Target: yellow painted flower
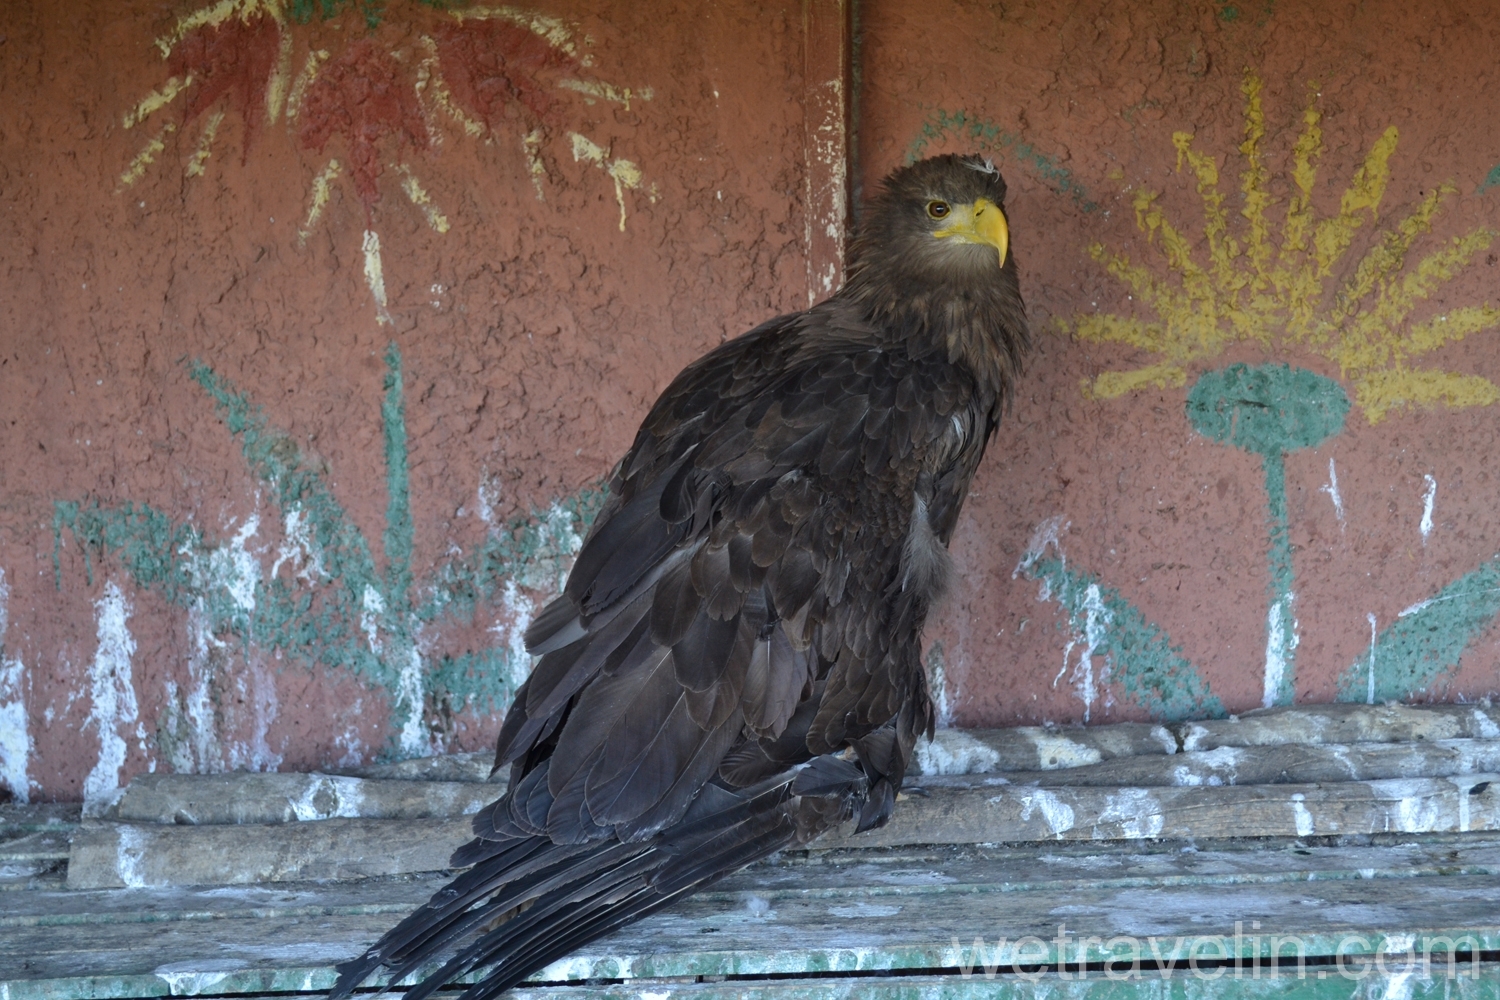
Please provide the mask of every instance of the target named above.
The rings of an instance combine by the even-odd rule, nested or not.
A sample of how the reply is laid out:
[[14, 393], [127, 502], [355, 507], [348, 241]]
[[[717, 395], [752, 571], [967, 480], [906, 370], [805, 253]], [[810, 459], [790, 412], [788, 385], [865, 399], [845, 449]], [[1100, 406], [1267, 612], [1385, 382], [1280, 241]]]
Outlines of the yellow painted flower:
[[1174, 133], [1179, 171], [1185, 161], [1195, 176], [1204, 211], [1205, 262], [1192, 252], [1195, 243], [1156, 206], [1157, 193], [1141, 189], [1134, 198], [1137, 225], [1163, 252], [1175, 280], [1165, 280], [1129, 258], [1096, 243], [1089, 252], [1160, 318], [1155, 323], [1107, 313], [1080, 317], [1064, 327], [1084, 340], [1124, 343], [1160, 356], [1160, 361], [1137, 369], [1104, 372], [1083, 385], [1086, 396], [1111, 399], [1142, 388], [1185, 386], [1190, 364], [1217, 356], [1235, 341], [1296, 345], [1334, 361], [1353, 386], [1355, 399], [1372, 424], [1402, 405], [1475, 407], [1500, 401], [1500, 387], [1484, 377], [1413, 366], [1412, 361], [1476, 332], [1500, 326], [1500, 309], [1487, 305], [1462, 307], [1414, 325], [1409, 320], [1416, 307], [1494, 242], [1495, 232], [1479, 228], [1455, 238], [1407, 268], [1408, 253], [1456, 188], [1449, 182], [1435, 188], [1401, 220], [1383, 229], [1346, 279], [1330, 293], [1328, 284], [1367, 218], [1375, 221], [1389, 177], [1389, 161], [1399, 138], [1393, 125], [1376, 140], [1344, 192], [1337, 214], [1318, 219], [1311, 198], [1322, 148], [1321, 116], [1312, 95], [1303, 114], [1303, 129], [1292, 151], [1290, 177], [1294, 189], [1275, 241], [1268, 213], [1276, 201], [1269, 195], [1261, 145], [1265, 132], [1260, 79], [1248, 74], [1242, 88], [1246, 98], [1241, 185], [1244, 201], [1239, 238], [1232, 236], [1215, 158], [1194, 149], [1192, 133]]

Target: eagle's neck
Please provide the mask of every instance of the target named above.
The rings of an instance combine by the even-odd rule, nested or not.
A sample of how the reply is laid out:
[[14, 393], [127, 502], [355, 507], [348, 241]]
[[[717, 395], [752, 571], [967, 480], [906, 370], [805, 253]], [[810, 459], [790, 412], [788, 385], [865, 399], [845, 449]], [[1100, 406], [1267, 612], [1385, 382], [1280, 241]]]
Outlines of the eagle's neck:
[[865, 280], [858, 274], [838, 294], [856, 308], [884, 345], [902, 347], [913, 355], [941, 354], [948, 362], [969, 369], [976, 381], [978, 392], [997, 413], [1018, 374], [1030, 341], [1023, 306], [1012, 284], [962, 289], [940, 284], [916, 288]]

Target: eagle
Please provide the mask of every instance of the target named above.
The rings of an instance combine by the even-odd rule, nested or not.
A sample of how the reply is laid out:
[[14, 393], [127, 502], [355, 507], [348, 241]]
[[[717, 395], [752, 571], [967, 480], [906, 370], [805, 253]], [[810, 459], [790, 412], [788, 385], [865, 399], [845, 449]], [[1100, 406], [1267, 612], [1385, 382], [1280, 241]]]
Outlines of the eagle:
[[502, 721], [494, 768], [510, 767], [506, 793], [473, 817], [473, 837], [450, 860], [460, 874], [359, 957], [342, 965], [331, 998], [344, 997], [383, 967], [393, 982], [444, 961], [405, 997], [421, 1000], [462, 974], [488, 968], [462, 1000], [488, 1000], [595, 938], [665, 907], [760, 858], [807, 843], [852, 819], [857, 832], [881, 826], [891, 815], [918, 737], [934, 727], [934, 710], [921, 659], [922, 628], [952, 575], [947, 547], [976, 470], [1001, 418], [1030, 342], [1004, 206], [1006, 183], [991, 161], [947, 154], [898, 168], [883, 181], [850, 242], [844, 285], [807, 311], [777, 316], [684, 368], [656, 401], [609, 481], [608, 498], [587, 535], [561, 593], [530, 624], [524, 637], [536, 664]]

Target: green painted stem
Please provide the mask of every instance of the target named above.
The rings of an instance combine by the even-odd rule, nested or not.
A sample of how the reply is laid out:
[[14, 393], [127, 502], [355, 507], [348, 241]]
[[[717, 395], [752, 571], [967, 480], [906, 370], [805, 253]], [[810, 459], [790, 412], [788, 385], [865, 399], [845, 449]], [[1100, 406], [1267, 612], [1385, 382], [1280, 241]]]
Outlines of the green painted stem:
[[387, 561], [386, 604], [393, 614], [404, 614], [409, 603], [413, 538], [406, 429], [404, 418], [404, 381], [401, 355], [395, 342], [389, 345], [385, 358], [388, 368], [384, 381], [385, 394], [382, 410], [388, 490], [387, 522], [383, 539]]
[[1284, 455], [1291, 451], [1314, 447], [1341, 431], [1349, 406], [1347, 395], [1336, 382], [1307, 370], [1272, 364], [1253, 367], [1240, 363], [1203, 374], [1188, 395], [1186, 410], [1190, 423], [1199, 434], [1261, 456], [1265, 473], [1270, 526], [1268, 545], [1269, 570], [1266, 655], [1263, 686], [1263, 705], [1292, 704], [1295, 690], [1294, 652], [1298, 642], [1293, 607], [1294, 569], [1290, 544]]

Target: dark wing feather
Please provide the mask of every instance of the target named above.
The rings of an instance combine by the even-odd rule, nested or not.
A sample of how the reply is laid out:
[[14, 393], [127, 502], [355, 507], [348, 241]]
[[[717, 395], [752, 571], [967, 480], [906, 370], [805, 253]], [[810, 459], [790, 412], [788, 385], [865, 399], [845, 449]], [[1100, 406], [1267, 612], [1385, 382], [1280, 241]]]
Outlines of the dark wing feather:
[[[916, 645], [933, 594], [903, 568], [919, 510], [938, 511], [944, 522], [921, 531], [948, 531], [983, 442], [937, 447], [955, 424], [931, 399], [952, 411], [973, 392], [939, 357], [916, 358], [870, 345], [870, 330], [835, 301], [811, 313], [776, 320], [691, 365], [659, 399], [610, 483], [611, 496], [582, 547], [564, 592], [532, 622], [526, 642], [541, 657], [501, 728], [496, 761], [513, 764], [513, 790], [475, 820], [476, 839], [453, 858], [476, 867], [341, 975], [343, 991], [383, 964], [404, 974], [446, 953], [450, 960], [419, 989], [426, 992], [483, 964], [495, 969], [465, 996], [489, 998], [585, 941], [653, 910], [759, 856], [811, 837], [854, 813], [862, 829], [888, 817], [915, 737], [931, 716]], [[805, 779], [795, 779], [799, 766], [853, 745], [857, 762], [827, 760]], [[518, 907], [526, 907], [464, 945], [466, 938]], [[943, 469], [923, 464], [942, 451]]]

